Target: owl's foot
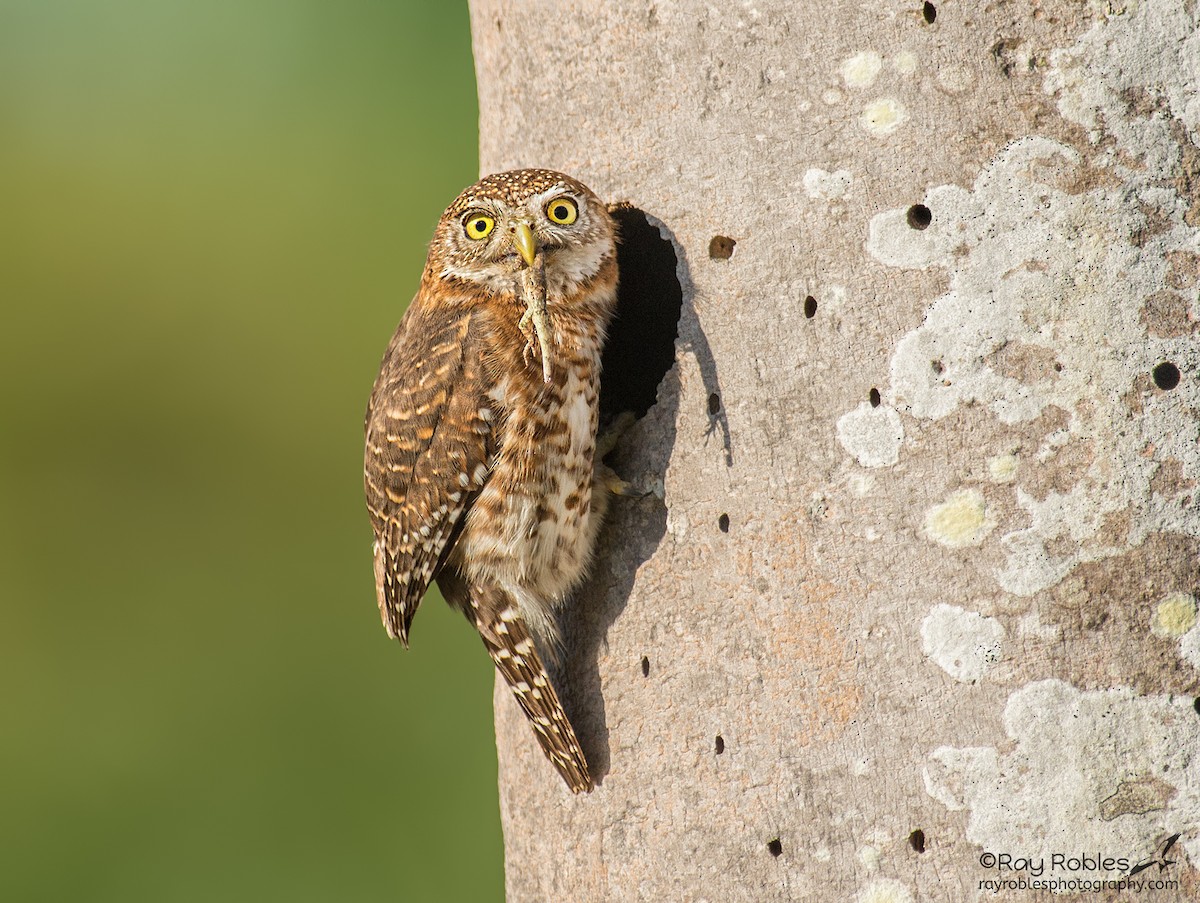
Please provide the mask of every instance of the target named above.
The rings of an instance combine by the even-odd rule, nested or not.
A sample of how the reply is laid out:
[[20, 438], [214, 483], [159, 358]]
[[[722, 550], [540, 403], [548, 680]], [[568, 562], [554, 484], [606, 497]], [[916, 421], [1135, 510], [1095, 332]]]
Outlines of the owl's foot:
[[600, 461], [613, 451], [622, 437], [636, 421], [635, 415], [628, 410], [618, 415], [602, 434], [598, 435], [595, 452], [595, 458]]
[[594, 484], [594, 491], [603, 493], [605, 497], [619, 497], [631, 499], [644, 499], [653, 496], [663, 497], [654, 487], [649, 488], [632, 483], [621, 478], [608, 466], [601, 464], [597, 469], [596, 480]]
[[598, 486], [609, 495], [637, 499], [645, 498], [652, 495], [661, 495], [656, 488], [649, 488], [632, 483], [623, 479], [603, 461], [616, 447], [622, 437], [637, 420], [632, 412], [627, 411], [620, 414], [597, 439], [595, 454], [597, 465]]
[[640, 497], [646, 494], [636, 489], [633, 484], [618, 477], [614, 472], [611, 476], [607, 476], [604, 482], [604, 489], [613, 495], [624, 497]]

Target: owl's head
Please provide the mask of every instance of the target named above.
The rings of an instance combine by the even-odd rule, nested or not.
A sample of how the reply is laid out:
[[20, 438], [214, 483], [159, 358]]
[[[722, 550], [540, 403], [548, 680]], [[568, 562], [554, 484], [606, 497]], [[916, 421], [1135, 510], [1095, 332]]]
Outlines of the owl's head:
[[503, 172], [487, 176], [460, 194], [441, 218], [430, 249], [430, 265], [442, 277], [464, 281], [494, 293], [513, 292], [517, 275], [540, 253], [544, 254], [547, 289], [551, 296], [571, 294], [598, 273], [615, 253], [615, 224], [605, 205], [585, 186], [569, 176], [549, 170], [527, 169]]

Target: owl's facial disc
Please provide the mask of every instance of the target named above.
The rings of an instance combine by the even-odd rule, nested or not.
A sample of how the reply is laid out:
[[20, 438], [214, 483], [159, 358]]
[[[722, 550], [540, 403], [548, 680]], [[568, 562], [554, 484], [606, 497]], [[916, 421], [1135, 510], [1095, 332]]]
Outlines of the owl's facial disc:
[[[470, 189], [446, 212], [437, 259], [443, 274], [481, 287], [490, 293], [522, 295], [521, 284], [530, 271], [539, 269], [551, 305], [589, 281], [613, 254], [613, 229], [605, 208], [586, 188], [559, 174], [535, 171], [536, 176], [501, 174]], [[526, 194], [525, 186], [539, 188]]]

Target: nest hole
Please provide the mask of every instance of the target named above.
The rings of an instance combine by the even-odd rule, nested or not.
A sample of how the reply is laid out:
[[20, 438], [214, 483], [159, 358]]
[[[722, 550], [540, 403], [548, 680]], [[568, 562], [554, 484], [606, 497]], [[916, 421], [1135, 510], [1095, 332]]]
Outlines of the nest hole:
[[678, 259], [673, 245], [649, 221], [643, 211], [631, 206], [621, 206], [611, 212], [619, 227], [617, 259], [620, 274], [616, 311], [602, 355], [603, 372], [599, 403], [601, 428], [626, 411], [638, 418], [643, 417], [655, 403], [659, 385], [674, 363], [675, 345], [682, 306], [682, 289], [676, 273]]

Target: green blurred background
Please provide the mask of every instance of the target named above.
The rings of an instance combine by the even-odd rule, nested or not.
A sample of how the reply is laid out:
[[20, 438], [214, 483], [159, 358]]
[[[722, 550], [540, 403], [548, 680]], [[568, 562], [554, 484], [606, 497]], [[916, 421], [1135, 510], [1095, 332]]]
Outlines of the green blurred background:
[[370, 0], [0, 0], [0, 731], [0, 899], [18, 901], [469, 901], [502, 899], [502, 866], [490, 700], [492, 666], [466, 623], [432, 598], [419, 614], [411, 653], [388, 641], [375, 613], [369, 532], [361, 497], [362, 414], [381, 352], [416, 285], [431, 229], [442, 209], [477, 174], [476, 105], [466, 5]]

